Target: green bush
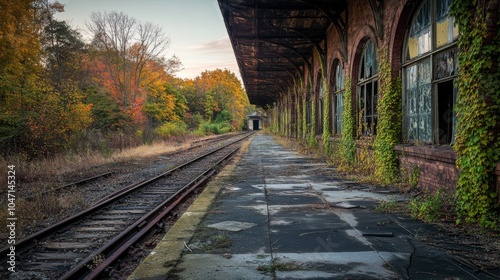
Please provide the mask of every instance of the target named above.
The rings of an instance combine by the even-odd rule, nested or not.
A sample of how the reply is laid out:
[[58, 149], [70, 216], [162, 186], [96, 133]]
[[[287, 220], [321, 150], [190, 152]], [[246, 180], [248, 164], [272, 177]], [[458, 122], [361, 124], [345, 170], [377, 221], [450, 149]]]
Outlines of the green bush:
[[448, 215], [453, 215], [452, 207], [453, 201], [452, 196], [444, 191], [440, 189], [433, 194], [426, 194], [422, 197], [413, 199], [409, 205], [411, 215], [415, 218], [423, 220], [427, 222], [434, 222], [442, 219], [446, 219]]
[[156, 134], [161, 137], [166, 138], [173, 136], [181, 136], [187, 134], [187, 124], [181, 121], [174, 121], [170, 122], [167, 122], [156, 128], [155, 131]]
[[202, 122], [199, 126], [195, 133], [195, 134], [200, 135], [223, 134], [231, 131], [231, 124], [227, 122], [223, 122], [219, 123], [215, 122]]

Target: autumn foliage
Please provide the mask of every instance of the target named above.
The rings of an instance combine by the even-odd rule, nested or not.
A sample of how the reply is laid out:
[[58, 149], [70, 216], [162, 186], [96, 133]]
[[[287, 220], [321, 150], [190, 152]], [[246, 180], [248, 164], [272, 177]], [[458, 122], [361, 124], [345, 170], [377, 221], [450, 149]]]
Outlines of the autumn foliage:
[[[112, 12], [107, 13], [97, 12], [92, 14], [87, 27], [93, 38], [85, 43], [79, 33], [65, 22], [56, 20], [53, 14], [64, 11], [64, 6], [57, 2], [52, 3], [47, 0], [21, 0], [17, 1], [0, 1], [0, 96], [0, 146], [4, 154], [15, 154], [30, 158], [53, 155], [57, 153], [84, 152], [91, 150], [107, 151], [148, 142], [214, 125], [225, 127], [219, 131], [234, 131], [242, 128], [249, 103], [245, 92], [235, 74], [227, 70], [204, 71], [194, 79], [177, 79], [174, 74], [181, 68], [181, 63], [175, 55], [169, 58], [164, 57], [169, 41], [160, 28], [150, 23], [143, 23], [122, 13]], [[209, 129], [205, 133], [215, 132]]]

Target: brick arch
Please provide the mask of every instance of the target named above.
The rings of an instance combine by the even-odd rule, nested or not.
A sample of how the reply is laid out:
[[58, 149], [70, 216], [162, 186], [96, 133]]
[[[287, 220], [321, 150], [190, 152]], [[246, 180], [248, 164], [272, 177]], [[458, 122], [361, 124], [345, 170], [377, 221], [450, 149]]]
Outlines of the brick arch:
[[332, 77], [333, 74], [334, 76], [333, 69], [334, 71], [333, 67], [335, 63], [337, 60], [341, 62], [343, 67], [345, 65], [345, 61], [342, 60], [342, 56], [340, 50], [337, 48], [329, 58], [328, 57], [327, 71], [329, 79], [330, 81]]
[[372, 25], [365, 25], [355, 38], [354, 42], [354, 46], [351, 50], [349, 61], [350, 61], [350, 68], [348, 72], [351, 79], [352, 105], [353, 107], [356, 103], [356, 88], [358, 73], [359, 64], [360, 62], [363, 49], [367, 41], [372, 40], [378, 53], [380, 43], [377, 38], [375, 30]]
[[322, 110], [320, 107], [320, 89], [322, 81], [322, 77], [321, 68], [317, 67], [314, 72], [313, 81], [314, 87], [313, 94], [313, 98], [316, 108], [315, 112], [315, 116], [316, 134], [321, 134], [323, 131], [324, 127], [322, 115]]
[[351, 67], [349, 72], [351, 79], [353, 82], [357, 80], [357, 75], [362, 51], [367, 41], [372, 40], [374, 43], [377, 53], [380, 45], [379, 39], [378, 41], [375, 30], [372, 25], [365, 25], [355, 38], [354, 42], [354, 46], [351, 50], [350, 59], [350, 63]]
[[402, 60], [404, 51], [403, 49], [408, 27], [409, 27], [414, 14], [418, 8], [422, 4], [423, 0], [417, 1], [407, 1], [400, 3], [400, 4], [395, 14], [394, 19], [395, 19], [392, 23], [391, 32], [389, 40], [389, 59], [391, 64], [392, 72], [392, 76], [396, 77], [400, 75], [400, 69], [403, 62]]

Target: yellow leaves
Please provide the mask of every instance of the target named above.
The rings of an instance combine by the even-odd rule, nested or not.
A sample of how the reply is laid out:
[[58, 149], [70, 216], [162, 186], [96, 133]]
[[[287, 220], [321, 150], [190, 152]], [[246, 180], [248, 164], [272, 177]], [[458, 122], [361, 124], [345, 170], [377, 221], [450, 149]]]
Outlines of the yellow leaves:
[[245, 117], [245, 108], [249, 103], [247, 96], [235, 74], [226, 69], [225, 70], [218, 69], [211, 71], [205, 71], [193, 81], [198, 94], [203, 95], [205, 107], [205, 116], [210, 119], [215, 119], [214, 113], [218, 113], [226, 110], [231, 113], [232, 126], [233, 130], [239, 129], [243, 124]]
[[0, 76], [8, 75], [13, 79], [22, 79], [26, 73], [31, 73], [40, 71], [40, 43], [38, 37], [38, 27], [33, 20], [33, 12], [30, 5], [32, 1], [24, 0], [18, 1], [2, 1], [0, 7]]
[[68, 85], [64, 94], [55, 90], [46, 84], [38, 89], [34, 89], [32, 93], [24, 96], [24, 101], [28, 105], [21, 114], [26, 115], [26, 121], [30, 134], [25, 140], [33, 155], [42, 155], [48, 151], [55, 152], [60, 150], [77, 138], [80, 132], [91, 124], [92, 120], [90, 115], [90, 111], [93, 105], [83, 103], [81, 93], [70, 85]]

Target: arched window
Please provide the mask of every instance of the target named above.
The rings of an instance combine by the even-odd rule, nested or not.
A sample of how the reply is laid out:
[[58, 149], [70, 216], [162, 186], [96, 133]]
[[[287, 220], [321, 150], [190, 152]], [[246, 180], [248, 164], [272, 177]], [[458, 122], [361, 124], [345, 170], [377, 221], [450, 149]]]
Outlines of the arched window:
[[318, 73], [317, 80], [316, 85], [317, 83], [317, 113], [316, 111], [317, 116], [316, 120], [318, 121], [316, 123], [317, 127], [316, 134], [319, 134], [318, 135], [323, 133], [324, 125], [323, 121], [324, 101], [324, 88], [321, 73]]
[[458, 70], [456, 40], [459, 31], [454, 27], [453, 18], [449, 16], [449, 5], [452, 0], [426, 0], [420, 7], [414, 17], [408, 32], [406, 40], [404, 63], [404, 135], [407, 141], [443, 144], [449, 144], [453, 142], [455, 124], [453, 110], [454, 102], [457, 91], [454, 81], [456, 79]]
[[334, 134], [340, 135], [342, 131], [342, 116], [344, 104], [343, 105], [344, 82], [344, 77], [342, 69], [342, 63], [337, 59], [334, 63], [333, 70], [334, 68], [332, 82], [333, 86], [332, 95], [332, 124], [333, 130], [332, 130]]
[[376, 108], [377, 104], [378, 88], [378, 65], [376, 51], [374, 43], [370, 40], [365, 45], [362, 54], [358, 75], [358, 112], [361, 118], [359, 121], [361, 121], [362, 129], [362, 135], [374, 135], [376, 131], [377, 116], [377, 112]]

